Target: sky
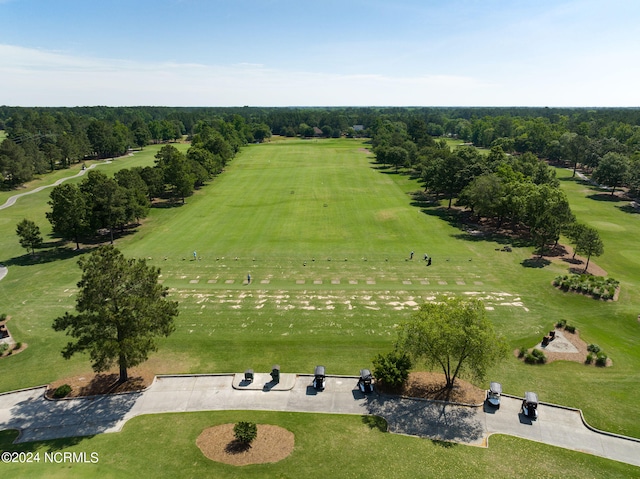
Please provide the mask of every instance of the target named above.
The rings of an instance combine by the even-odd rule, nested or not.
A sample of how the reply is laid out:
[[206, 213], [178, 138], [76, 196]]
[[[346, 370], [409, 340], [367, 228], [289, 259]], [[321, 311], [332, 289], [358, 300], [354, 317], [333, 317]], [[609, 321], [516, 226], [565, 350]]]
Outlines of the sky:
[[640, 0], [369, 0], [59, 0], [0, 0], [0, 105], [19, 106], [247, 106], [505, 106], [640, 107]]

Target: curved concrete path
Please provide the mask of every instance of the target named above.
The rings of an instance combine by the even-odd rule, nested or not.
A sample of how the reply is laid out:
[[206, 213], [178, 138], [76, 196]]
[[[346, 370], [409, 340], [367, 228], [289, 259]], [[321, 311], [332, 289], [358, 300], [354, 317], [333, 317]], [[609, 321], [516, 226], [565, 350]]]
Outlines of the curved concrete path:
[[62, 178], [51, 184], [38, 187], [33, 190], [15, 195], [8, 198], [6, 202], [2, 205], [0, 205], [0, 210], [7, 208], [15, 204], [17, 200], [21, 197], [39, 192], [47, 188], [53, 187], [57, 186], [66, 181], [73, 178], [79, 177], [83, 175], [89, 170], [101, 165], [109, 164], [113, 160], [109, 159], [104, 161], [100, 163], [91, 164], [87, 169], [81, 170], [76, 174], [68, 177]]
[[487, 447], [490, 434], [506, 434], [592, 454], [634, 465], [640, 466], [640, 440], [597, 432], [585, 426], [579, 411], [541, 404], [539, 408], [539, 420], [531, 422], [520, 414], [520, 398], [503, 397], [501, 409], [459, 406], [436, 402], [400, 398], [373, 394], [366, 396], [357, 390], [357, 377], [327, 377], [326, 390], [317, 392], [311, 385], [312, 377], [305, 375], [283, 374], [278, 387], [271, 387], [269, 374], [257, 374], [251, 387], [243, 386], [240, 375], [202, 375], [157, 377], [153, 384], [144, 392], [68, 400], [52, 401], [44, 398], [45, 386], [0, 395], [0, 430], [16, 429], [21, 432], [16, 442], [25, 442], [91, 435], [119, 431], [128, 420], [139, 415], [158, 413], [226, 410], [259, 410], [366, 415], [379, 415], [388, 420], [390, 432]]

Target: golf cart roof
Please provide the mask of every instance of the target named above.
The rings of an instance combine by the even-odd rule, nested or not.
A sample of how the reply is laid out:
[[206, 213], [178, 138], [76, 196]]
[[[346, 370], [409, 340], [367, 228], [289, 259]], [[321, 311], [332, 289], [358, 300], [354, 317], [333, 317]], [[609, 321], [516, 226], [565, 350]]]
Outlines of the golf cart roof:
[[319, 365], [315, 367], [315, 373], [313, 373], [317, 376], [325, 376], [325, 367], [320, 365]]
[[372, 375], [369, 369], [361, 369], [360, 372], [360, 377], [365, 378], [370, 378]]
[[534, 404], [538, 404], [538, 398], [536, 393], [534, 392], [526, 392], [525, 395], [525, 400], [527, 403]]
[[501, 383], [495, 382], [491, 382], [490, 385], [490, 392], [496, 394], [501, 394], [502, 392], [502, 388]]

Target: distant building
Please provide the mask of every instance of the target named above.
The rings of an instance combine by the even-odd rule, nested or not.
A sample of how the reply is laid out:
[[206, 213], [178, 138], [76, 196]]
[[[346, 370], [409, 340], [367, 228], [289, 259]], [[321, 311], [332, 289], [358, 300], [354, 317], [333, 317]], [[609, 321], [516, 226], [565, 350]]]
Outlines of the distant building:
[[365, 129], [364, 125], [353, 125], [353, 129], [355, 132], [359, 132], [364, 130]]
[[323, 132], [320, 128], [316, 127], [313, 127], [314, 132], [314, 136], [323, 136]]

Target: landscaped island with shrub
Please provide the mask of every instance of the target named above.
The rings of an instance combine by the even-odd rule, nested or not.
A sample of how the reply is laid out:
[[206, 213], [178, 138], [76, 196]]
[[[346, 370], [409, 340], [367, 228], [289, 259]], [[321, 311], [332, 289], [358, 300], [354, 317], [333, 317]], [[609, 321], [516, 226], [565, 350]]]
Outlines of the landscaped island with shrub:
[[572, 274], [570, 275], [559, 275], [553, 280], [553, 285], [565, 291], [571, 291], [589, 295], [596, 299], [613, 300], [616, 292], [619, 286], [619, 281], [612, 278], [599, 277], [587, 274]]

